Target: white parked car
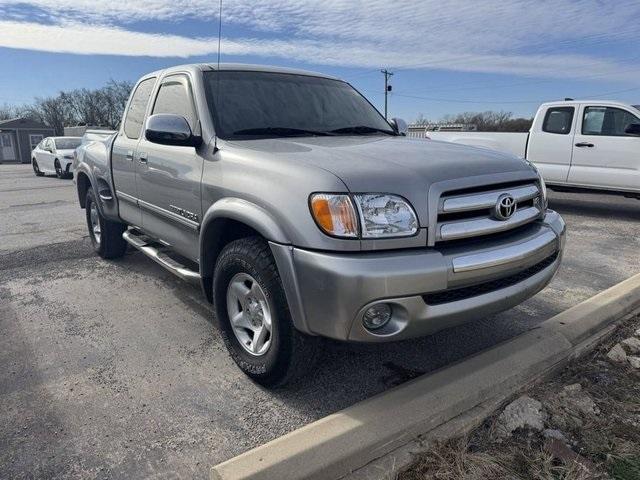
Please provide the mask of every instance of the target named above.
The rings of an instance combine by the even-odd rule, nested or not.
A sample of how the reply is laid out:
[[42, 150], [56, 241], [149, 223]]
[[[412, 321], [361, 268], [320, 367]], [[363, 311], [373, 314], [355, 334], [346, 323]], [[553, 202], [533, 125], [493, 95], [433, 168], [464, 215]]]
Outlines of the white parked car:
[[32, 164], [34, 172], [37, 176], [41, 176], [45, 174], [55, 174], [60, 178], [70, 178], [74, 175], [72, 167], [74, 156], [74, 151], [81, 143], [81, 137], [47, 137], [36, 146], [32, 152]]
[[529, 133], [469, 132], [427, 132], [428, 136], [432, 139], [488, 148], [513, 154], [525, 158], [536, 165], [547, 184], [557, 189], [591, 190], [602, 191], [640, 198], [640, 106], [601, 100], [570, 100], [543, 104], [539, 108]]

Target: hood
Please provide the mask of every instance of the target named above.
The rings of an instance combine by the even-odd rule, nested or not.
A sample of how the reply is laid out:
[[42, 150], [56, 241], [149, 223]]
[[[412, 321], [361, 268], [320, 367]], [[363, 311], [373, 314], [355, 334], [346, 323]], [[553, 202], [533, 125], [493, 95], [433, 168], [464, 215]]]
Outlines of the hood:
[[444, 142], [386, 136], [346, 136], [342, 137], [314, 137], [254, 140], [232, 143], [282, 160], [306, 163], [328, 171], [339, 177], [351, 192], [389, 192], [397, 185], [403, 191], [412, 184], [423, 190], [434, 183], [459, 178], [510, 172], [533, 172], [532, 168], [523, 160], [511, 155], [486, 149]]
[[[335, 136], [253, 140], [226, 142], [239, 156], [273, 162], [273, 170], [278, 171], [277, 163], [290, 177], [301, 174], [299, 185], [307, 185], [304, 195], [323, 190], [327, 183], [313, 180], [321, 170], [340, 180], [349, 192], [383, 192], [404, 196], [414, 207], [422, 225], [428, 225], [429, 188], [435, 183], [449, 181], [447, 188], [465, 188], [471, 186], [518, 179], [538, 178], [533, 168], [524, 160], [511, 155], [465, 145], [396, 136]], [[477, 181], [469, 180], [465, 183], [454, 181], [465, 177], [481, 177]]]
[[[465, 145], [402, 137], [370, 136], [338, 136], [251, 140], [226, 142], [228, 147], [242, 157], [251, 157], [260, 162], [268, 162], [272, 165], [268, 170], [285, 172], [289, 182], [297, 175], [303, 176], [296, 185], [305, 185], [303, 196], [320, 191], [336, 191], [392, 193], [406, 198], [413, 205], [421, 225], [427, 225], [429, 217], [429, 190], [433, 183], [482, 176], [477, 182], [451, 182], [447, 188], [461, 188], [503, 181], [507, 178], [538, 178], [533, 168], [524, 160], [511, 155]], [[320, 170], [343, 183], [346, 190], [334, 189], [326, 190], [327, 181], [320, 181], [318, 174]], [[297, 190], [285, 184], [286, 188], [292, 193]]]

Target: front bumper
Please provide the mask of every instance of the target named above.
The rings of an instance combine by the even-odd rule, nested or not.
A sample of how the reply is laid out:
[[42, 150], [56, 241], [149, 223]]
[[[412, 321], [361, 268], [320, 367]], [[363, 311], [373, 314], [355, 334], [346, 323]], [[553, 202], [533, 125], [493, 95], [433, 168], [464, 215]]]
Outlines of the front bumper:
[[[565, 240], [565, 223], [557, 212], [548, 211], [543, 219], [518, 232], [513, 231], [498, 237], [442, 247], [380, 252], [336, 253], [316, 252], [272, 243], [271, 247], [277, 262], [295, 325], [302, 332], [343, 340], [366, 342], [390, 341], [422, 336], [510, 308], [534, 295], [548, 284], [559, 267]], [[391, 321], [383, 328], [374, 332], [365, 329], [361, 322], [365, 309], [379, 302], [390, 303], [393, 313]]]

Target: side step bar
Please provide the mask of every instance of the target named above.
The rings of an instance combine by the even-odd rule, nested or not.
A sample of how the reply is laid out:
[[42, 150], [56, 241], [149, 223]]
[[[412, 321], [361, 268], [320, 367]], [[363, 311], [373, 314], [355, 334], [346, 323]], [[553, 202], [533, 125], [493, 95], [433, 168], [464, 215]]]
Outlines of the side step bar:
[[199, 284], [201, 277], [199, 273], [190, 269], [167, 255], [163, 251], [165, 247], [153, 241], [140, 232], [134, 229], [128, 229], [122, 235], [124, 240], [160, 265], [180, 278], [190, 283]]

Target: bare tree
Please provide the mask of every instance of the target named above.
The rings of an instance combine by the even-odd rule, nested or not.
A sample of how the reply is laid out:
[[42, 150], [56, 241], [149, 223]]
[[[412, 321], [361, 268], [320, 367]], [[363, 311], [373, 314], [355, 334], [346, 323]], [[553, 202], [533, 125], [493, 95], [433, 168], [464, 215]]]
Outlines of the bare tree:
[[484, 112], [465, 112], [453, 115], [447, 115], [441, 120], [445, 123], [450, 123], [471, 124], [476, 125], [478, 131], [510, 132], [524, 131], [528, 131], [532, 123], [533, 119], [518, 118], [514, 119], [512, 113], [502, 111], [498, 112], [492, 111]]
[[0, 120], [6, 120], [17, 117], [17, 108], [13, 106], [9, 105], [5, 103], [6, 104], [0, 105]]
[[11, 118], [18, 116], [27, 117], [41, 122], [53, 128], [56, 135], [63, 135], [65, 126], [87, 125], [108, 127], [114, 129], [118, 127], [121, 118], [132, 86], [131, 82], [110, 80], [104, 87], [97, 89], [78, 89], [60, 92], [57, 96], [37, 98], [33, 104], [19, 107], [5, 105], [0, 107], [0, 119]]

